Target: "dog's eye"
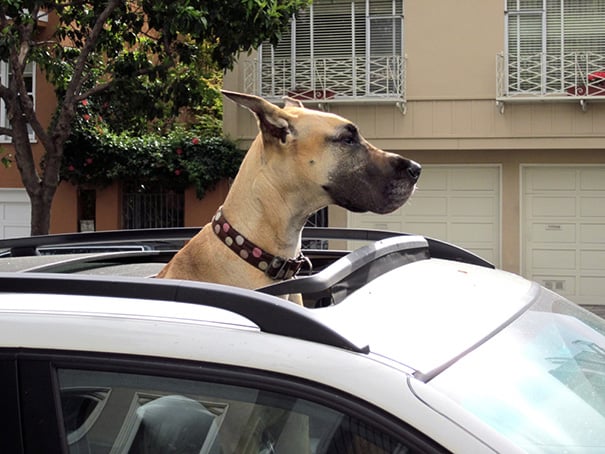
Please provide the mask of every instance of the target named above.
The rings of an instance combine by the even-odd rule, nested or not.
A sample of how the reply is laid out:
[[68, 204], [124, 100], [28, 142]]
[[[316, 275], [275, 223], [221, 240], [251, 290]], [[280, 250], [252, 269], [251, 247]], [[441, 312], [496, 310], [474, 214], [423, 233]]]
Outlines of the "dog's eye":
[[341, 141], [346, 144], [349, 145], [355, 144], [357, 141], [355, 136], [349, 135], [344, 136]]
[[359, 143], [359, 135], [357, 129], [354, 125], [347, 125], [342, 133], [337, 137], [337, 141], [344, 144], [349, 145], [353, 145]]

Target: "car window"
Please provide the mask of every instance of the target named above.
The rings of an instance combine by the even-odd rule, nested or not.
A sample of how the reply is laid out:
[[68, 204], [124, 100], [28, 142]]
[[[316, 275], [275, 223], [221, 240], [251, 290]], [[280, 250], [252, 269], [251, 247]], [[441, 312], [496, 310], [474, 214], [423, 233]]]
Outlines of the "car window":
[[526, 452], [602, 452], [605, 445], [605, 336], [605, 321], [593, 314], [570, 303], [552, 292], [542, 289], [535, 303], [517, 319], [495, 336], [457, 362], [431, 381], [431, 385], [444, 392], [478, 417], [521, 447]]
[[366, 453], [371, 454], [419, 452], [388, 434], [355, 417], [302, 398], [260, 389], [202, 381], [143, 375], [84, 370], [60, 369], [58, 373], [64, 424], [70, 453], [197, 453], [236, 453], [240, 454], [303, 453]]

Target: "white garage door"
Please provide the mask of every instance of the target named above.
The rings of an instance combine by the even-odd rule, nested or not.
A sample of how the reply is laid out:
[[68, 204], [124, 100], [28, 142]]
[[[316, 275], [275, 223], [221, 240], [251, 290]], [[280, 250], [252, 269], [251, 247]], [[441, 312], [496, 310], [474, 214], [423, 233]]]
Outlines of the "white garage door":
[[523, 166], [522, 171], [523, 217], [522, 222], [522, 273], [527, 277], [537, 281], [580, 304], [605, 304], [605, 166]]
[[384, 215], [349, 213], [348, 218], [349, 227], [369, 229], [385, 229], [419, 234], [449, 242], [464, 247], [496, 265], [500, 266], [500, 165], [472, 166], [468, 165], [453, 166], [425, 165], [423, 168], [417, 191], [408, 203], [392, 214]]
[[31, 217], [30, 208], [30, 201], [24, 189], [14, 189], [0, 188], [0, 239], [23, 236], [28, 236], [30, 233], [30, 221]]

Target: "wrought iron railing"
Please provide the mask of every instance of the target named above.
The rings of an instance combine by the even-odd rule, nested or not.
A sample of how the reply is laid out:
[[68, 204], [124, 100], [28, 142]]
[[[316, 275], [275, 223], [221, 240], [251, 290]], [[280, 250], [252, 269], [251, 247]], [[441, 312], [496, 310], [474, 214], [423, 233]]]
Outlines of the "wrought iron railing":
[[565, 98], [570, 99], [591, 97], [597, 99], [602, 96], [605, 102], [605, 55], [590, 52], [580, 53], [554, 54], [542, 53], [521, 56], [502, 53], [497, 56], [497, 99], [504, 100], [517, 98]]
[[255, 60], [247, 61], [244, 68], [244, 83], [246, 92], [253, 93], [268, 98], [277, 98], [288, 96], [302, 100], [328, 102], [332, 101], [369, 100], [405, 101], [405, 79], [406, 71], [404, 58], [396, 55], [368, 57], [309, 58], [293, 61], [289, 59], [275, 59], [271, 62]]

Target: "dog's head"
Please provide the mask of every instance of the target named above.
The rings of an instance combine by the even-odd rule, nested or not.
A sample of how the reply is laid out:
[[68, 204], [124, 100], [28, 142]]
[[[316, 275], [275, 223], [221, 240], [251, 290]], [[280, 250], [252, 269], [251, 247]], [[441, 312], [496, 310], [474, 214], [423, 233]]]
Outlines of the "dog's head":
[[352, 122], [334, 114], [307, 109], [297, 100], [285, 98], [285, 106], [281, 108], [259, 97], [245, 94], [223, 91], [226, 96], [250, 110], [256, 115], [263, 141], [266, 165], [275, 166], [273, 174], [292, 180], [283, 182], [282, 190], [301, 191], [309, 195], [309, 199], [324, 201], [324, 205], [333, 203], [355, 212], [371, 211], [382, 214], [394, 211], [406, 202], [413, 192], [421, 171], [420, 165], [399, 155], [378, 149], [365, 140]]

